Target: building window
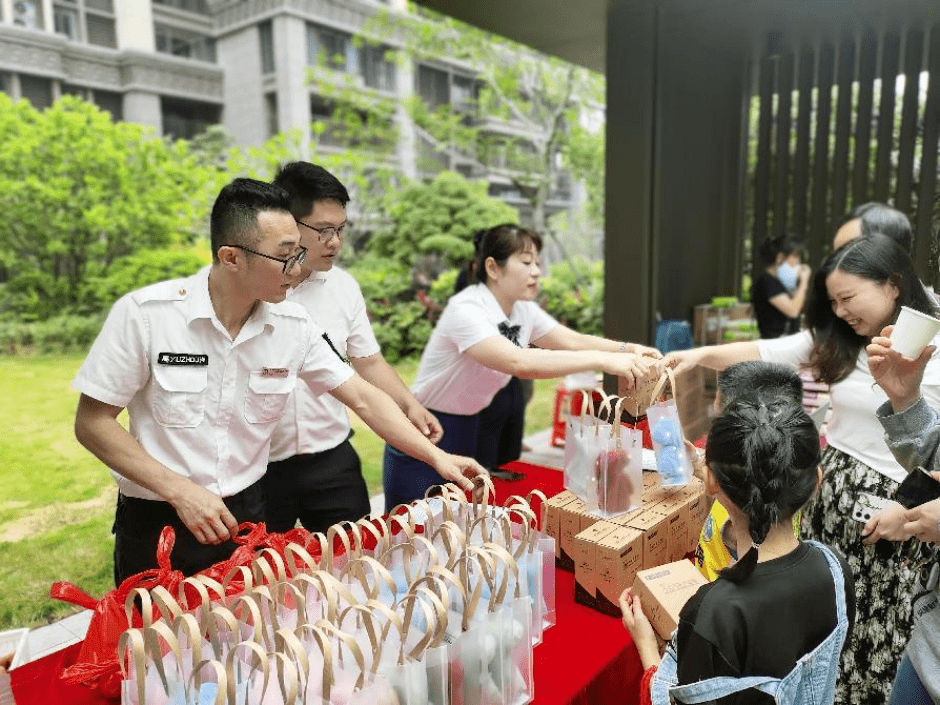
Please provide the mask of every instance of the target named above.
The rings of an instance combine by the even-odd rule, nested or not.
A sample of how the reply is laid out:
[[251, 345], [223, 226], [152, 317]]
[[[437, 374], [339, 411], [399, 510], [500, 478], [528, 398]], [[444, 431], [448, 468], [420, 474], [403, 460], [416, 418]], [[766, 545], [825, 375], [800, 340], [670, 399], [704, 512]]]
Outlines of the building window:
[[13, 5], [13, 24], [19, 26], [26, 27], [32, 29], [44, 29], [42, 13], [42, 8], [40, 0], [14, 0]]
[[262, 74], [268, 74], [275, 72], [275, 62], [273, 42], [273, 23], [269, 20], [258, 24], [259, 33], [261, 64]]
[[157, 52], [214, 63], [216, 59], [215, 40], [208, 36], [175, 27], [155, 23], [155, 45]]
[[84, 87], [72, 84], [62, 83], [60, 86], [60, 93], [62, 96], [69, 95], [77, 96], [85, 100], [89, 100], [90, 94], [90, 90]]
[[267, 118], [268, 137], [272, 137], [278, 134], [279, 130], [279, 121], [277, 95], [273, 91], [265, 95], [266, 118]]
[[93, 91], [93, 102], [102, 110], [109, 113], [113, 121], [116, 122], [123, 120], [123, 94], [115, 92], [100, 90]]
[[424, 102], [433, 109], [441, 105], [450, 104], [450, 77], [447, 72], [424, 65], [419, 65], [416, 75], [416, 88], [417, 92]]
[[161, 97], [161, 112], [164, 135], [179, 139], [191, 139], [202, 132], [211, 125], [219, 124], [221, 113], [221, 105], [165, 97]]
[[52, 105], [52, 80], [40, 77], [20, 74], [20, 84], [21, 96], [29, 101], [32, 106], [38, 110], [44, 110]]
[[388, 47], [375, 47], [367, 45], [361, 48], [361, 62], [363, 79], [366, 86], [387, 91], [394, 91], [396, 82], [395, 65], [384, 58]]
[[180, 9], [199, 14], [208, 15], [210, 14], [208, 3], [204, 0], [153, 0], [154, 4], [163, 5]]
[[359, 74], [358, 52], [353, 42], [350, 34], [324, 26], [307, 23], [307, 39], [308, 65], [316, 65], [323, 61], [331, 68], [353, 74]]
[[53, 10], [54, 32], [65, 36], [74, 41], [80, 41], [79, 24], [79, 15], [76, 8], [59, 5], [54, 5]]
[[90, 13], [86, 13], [86, 26], [88, 43], [104, 47], [117, 48], [115, 25], [115, 21], [113, 17], [107, 17]]
[[113, 0], [58, 0], [53, 6], [53, 27], [55, 32], [63, 35], [74, 41], [82, 41], [99, 46], [117, 48], [115, 18], [113, 12]]

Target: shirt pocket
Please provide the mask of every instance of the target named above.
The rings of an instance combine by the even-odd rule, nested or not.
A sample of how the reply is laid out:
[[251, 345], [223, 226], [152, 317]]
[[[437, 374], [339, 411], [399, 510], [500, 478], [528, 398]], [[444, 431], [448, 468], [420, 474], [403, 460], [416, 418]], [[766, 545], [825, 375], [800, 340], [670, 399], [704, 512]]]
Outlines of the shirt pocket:
[[295, 374], [284, 378], [262, 376], [261, 372], [251, 372], [248, 384], [245, 407], [245, 417], [248, 422], [254, 424], [262, 424], [277, 421], [283, 413], [290, 395], [294, 389], [297, 379]]
[[208, 384], [208, 366], [166, 366], [156, 365], [154, 369], [154, 379], [156, 383], [153, 388], [152, 406], [154, 418], [160, 425], [168, 427], [195, 427], [201, 423], [205, 414], [206, 392]]

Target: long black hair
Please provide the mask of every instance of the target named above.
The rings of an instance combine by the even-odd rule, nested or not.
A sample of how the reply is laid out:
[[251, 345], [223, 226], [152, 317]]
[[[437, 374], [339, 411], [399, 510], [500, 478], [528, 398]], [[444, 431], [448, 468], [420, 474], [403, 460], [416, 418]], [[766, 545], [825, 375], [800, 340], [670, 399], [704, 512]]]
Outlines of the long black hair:
[[814, 341], [809, 364], [818, 379], [830, 384], [841, 381], [854, 369], [859, 353], [869, 341], [867, 337], [857, 334], [846, 322], [835, 315], [826, 284], [827, 277], [836, 269], [881, 284], [890, 283], [899, 290], [896, 310], [889, 322], [893, 322], [902, 305], [929, 315], [936, 315], [936, 307], [917, 277], [909, 253], [892, 238], [877, 233], [853, 239], [828, 256], [815, 275], [806, 311], [808, 325]]
[[[710, 471], [725, 494], [749, 520], [749, 533], [755, 546], [762, 544], [774, 524], [791, 521], [792, 516], [809, 500], [816, 488], [820, 452], [819, 435], [814, 423], [800, 404], [781, 396], [769, 396], [759, 393], [747, 393], [733, 400], [715, 421], [709, 434], [706, 446], [706, 462]], [[757, 561], [757, 550], [753, 547], [739, 562], [722, 571], [721, 576], [739, 583], [749, 575]]]
[[525, 250], [528, 244], [532, 244], [537, 252], [541, 252], [542, 244], [542, 238], [536, 231], [524, 228], [515, 224], [508, 223], [495, 226], [485, 231], [480, 239], [477, 249], [473, 275], [476, 282], [486, 283], [488, 278], [485, 267], [486, 260], [491, 257], [500, 267], [504, 266], [509, 257], [515, 253]]

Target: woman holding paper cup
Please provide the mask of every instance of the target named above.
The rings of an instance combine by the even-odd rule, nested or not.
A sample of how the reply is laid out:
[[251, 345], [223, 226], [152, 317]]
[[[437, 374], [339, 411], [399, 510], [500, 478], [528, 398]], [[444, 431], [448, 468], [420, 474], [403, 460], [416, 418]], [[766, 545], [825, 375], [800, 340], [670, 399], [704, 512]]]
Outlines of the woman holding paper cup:
[[[908, 253], [889, 237], [875, 234], [852, 240], [828, 256], [815, 276], [806, 313], [808, 330], [782, 338], [701, 348], [669, 354], [665, 363], [682, 369], [695, 364], [721, 369], [737, 361], [760, 359], [812, 370], [817, 379], [830, 384], [832, 414], [826, 432], [828, 446], [821, 457], [825, 478], [819, 497], [807, 507], [802, 520], [802, 535], [836, 547], [845, 555], [857, 579], [859, 614], [856, 628], [843, 656], [843, 671], [835, 702], [861, 704], [886, 701], [897, 664], [911, 625], [910, 604], [913, 588], [913, 572], [903, 559], [913, 550], [911, 544], [867, 546], [862, 544], [863, 521], [891, 496], [906, 473], [888, 448], [875, 411], [888, 399], [870, 374], [865, 346], [888, 324], [895, 322], [903, 305], [927, 315], [936, 315], [935, 305], [918, 280]], [[928, 402], [940, 409], [940, 356], [935, 355], [928, 364], [921, 390]]]
[[[539, 290], [541, 238], [537, 232], [510, 223], [488, 229], [481, 238], [473, 274], [477, 282], [450, 298], [423, 352], [412, 394], [427, 408], [432, 410], [445, 429], [440, 448], [462, 448], [469, 457], [481, 457], [477, 448], [492, 448], [498, 441], [479, 437], [480, 412], [489, 405], [495, 395], [513, 376], [533, 379], [558, 377], [577, 372], [600, 370], [633, 381], [644, 376], [661, 354], [653, 348], [582, 334], [561, 325], [541, 309], [535, 301]], [[384, 465], [384, 487], [387, 509], [422, 497], [428, 488], [444, 481], [431, 467], [386, 446]]]

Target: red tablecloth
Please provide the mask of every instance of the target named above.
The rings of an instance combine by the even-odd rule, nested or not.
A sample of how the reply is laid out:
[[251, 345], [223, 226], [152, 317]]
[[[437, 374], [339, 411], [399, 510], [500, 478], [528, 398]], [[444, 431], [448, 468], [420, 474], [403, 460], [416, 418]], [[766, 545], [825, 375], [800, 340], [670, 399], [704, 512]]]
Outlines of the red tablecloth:
[[[574, 602], [573, 574], [558, 570], [556, 574], [556, 600], [557, 624], [544, 633], [543, 643], [534, 649], [535, 704], [540, 705], [611, 703], [637, 703], [642, 671], [638, 655], [627, 632], [618, 619], [604, 615]], [[11, 672], [12, 686], [17, 705], [109, 705], [113, 702], [100, 698], [96, 692], [80, 686], [65, 686], [56, 675], [73, 662], [80, 645], [76, 644]], [[562, 472], [517, 461], [505, 467], [525, 475], [522, 479], [510, 482], [494, 480], [499, 504], [512, 494], [525, 495], [533, 489], [539, 489], [549, 497], [562, 490]]]

